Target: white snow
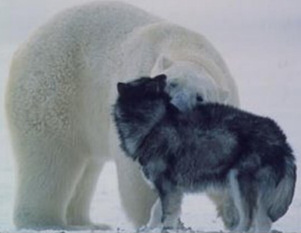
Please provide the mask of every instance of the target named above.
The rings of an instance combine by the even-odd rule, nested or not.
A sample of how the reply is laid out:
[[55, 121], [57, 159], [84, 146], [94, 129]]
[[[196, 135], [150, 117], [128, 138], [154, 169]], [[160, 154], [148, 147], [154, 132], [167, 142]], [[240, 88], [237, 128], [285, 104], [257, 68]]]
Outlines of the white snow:
[[[275, 119], [285, 131], [296, 155], [297, 161], [300, 168], [301, 138], [301, 38], [301, 0], [249, 0], [243, 1], [231, 0], [225, 1], [203, 0], [187, 0], [183, 1], [165, 0], [125, 0], [169, 20], [204, 34], [217, 48], [221, 52], [238, 84], [241, 98], [242, 108], [258, 114], [269, 116]], [[56, 12], [66, 7], [87, 1], [85, 0], [13, 0], [1, 0], [0, 5], [0, 100], [1, 104], [0, 113], [0, 232], [15, 232], [12, 222], [12, 210], [14, 187], [14, 178], [12, 152], [6, 127], [3, 104], [4, 100], [4, 93], [9, 67], [9, 62], [13, 52], [17, 47], [30, 33], [35, 28]], [[95, 222], [107, 223], [120, 232], [127, 232], [133, 229], [123, 213], [118, 194], [115, 167], [113, 163], [108, 163], [103, 172], [98, 185], [91, 212], [91, 216]], [[190, 195], [185, 198], [182, 216], [185, 224], [199, 231], [218, 231], [223, 230], [222, 223], [216, 217], [214, 207], [204, 195]], [[273, 225], [274, 229], [286, 232], [299, 232], [301, 228], [301, 183], [298, 179], [294, 201], [286, 215]], [[300, 169], [298, 169], [298, 177], [301, 175]]]

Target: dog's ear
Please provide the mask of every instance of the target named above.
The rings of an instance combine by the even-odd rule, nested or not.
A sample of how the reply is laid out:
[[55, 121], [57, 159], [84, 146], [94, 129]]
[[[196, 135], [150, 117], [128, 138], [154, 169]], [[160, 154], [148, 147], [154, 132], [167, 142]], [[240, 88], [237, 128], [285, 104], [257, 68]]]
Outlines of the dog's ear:
[[153, 78], [157, 81], [162, 82], [166, 82], [167, 77], [166, 76], [165, 74], [161, 74]]
[[159, 75], [155, 77], [154, 78], [154, 79], [157, 83], [157, 87], [160, 89], [156, 89], [160, 92], [164, 92], [164, 90], [166, 86], [166, 79], [167, 79], [166, 75], [162, 74], [160, 75]]
[[118, 82], [117, 85], [117, 89], [120, 96], [121, 96], [127, 93], [128, 89], [129, 89], [127, 84], [126, 83]]

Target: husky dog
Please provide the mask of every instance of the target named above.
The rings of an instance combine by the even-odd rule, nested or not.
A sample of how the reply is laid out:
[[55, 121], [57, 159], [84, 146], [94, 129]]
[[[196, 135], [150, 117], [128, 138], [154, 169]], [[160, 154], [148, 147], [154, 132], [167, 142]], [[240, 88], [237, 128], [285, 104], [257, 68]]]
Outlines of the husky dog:
[[173, 229], [177, 227], [179, 218], [183, 193], [188, 192], [198, 192], [213, 189], [227, 190], [233, 199], [239, 218], [238, 223], [233, 231], [242, 232], [250, 230], [257, 232], [268, 232], [271, 228], [271, 224], [285, 214], [293, 198], [296, 178], [296, 168], [292, 151], [286, 140], [286, 136], [274, 121], [268, 118], [258, 116], [221, 104], [200, 102], [195, 108], [188, 112], [181, 112], [171, 104], [169, 95], [165, 93], [166, 83], [166, 75], [160, 75], [154, 78], [142, 78], [126, 83], [117, 83], [119, 96], [114, 107], [114, 117], [121, 142], [121, 146], [128, 156], [140, 164], [142, 172], [158, 193], [161, 202], [162, 214], [160, 218], [163, 229]]

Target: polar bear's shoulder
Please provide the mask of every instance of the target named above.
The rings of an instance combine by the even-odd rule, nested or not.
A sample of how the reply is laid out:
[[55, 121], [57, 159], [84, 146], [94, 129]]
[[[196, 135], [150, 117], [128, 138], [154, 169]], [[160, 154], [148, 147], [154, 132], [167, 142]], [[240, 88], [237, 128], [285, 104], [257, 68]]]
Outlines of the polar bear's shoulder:
[[[37, 49], [41, 54], [47, 47], [52, 48], [47, 52], [52, 53], [61, 52], [65, 54], [72, 49], [79, 49], [75, 47], [78, 46], [83, 47], [83, 45], [91, 46], [91, 49], [99, 49], [102, 45], [107, 46], [112, 43], [112, 39], [120, 38], [133, 30], [137, 27], [141, 27], [159, 21], [160, 19], [134, 6], [124, 3], [116, 1], [109, 2], [95, 1], [66, 9], [53, 16], [45, 23], [36, 29], [23, 43], [15, 54], [14, 59], [20, 55], [25, 53], [28, 58], [28, 52], [33, 52], [36, 54]], [[60, 51], [54, 51], [56, 47]]]

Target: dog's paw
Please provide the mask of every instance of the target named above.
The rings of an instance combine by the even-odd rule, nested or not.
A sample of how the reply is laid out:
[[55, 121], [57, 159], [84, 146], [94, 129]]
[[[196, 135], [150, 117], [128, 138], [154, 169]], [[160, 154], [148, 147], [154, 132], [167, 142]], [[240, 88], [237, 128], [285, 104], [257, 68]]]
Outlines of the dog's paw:
[[154, 227], [142, 226], [144, 227], [140, 227], [137, 231], [137, 233], [161, 233], [163, 229], [163, 228], [159, 226], [155, 227]]
[[178, 232], [178, 229], [177, 228], [169, 227], [163, 227], [161, 231], [161, 233], [171, 233]]
[[271, 233], [282, 233], [284, 232], [280, 231], [274, 229], [274, 230], [271, 231]]

